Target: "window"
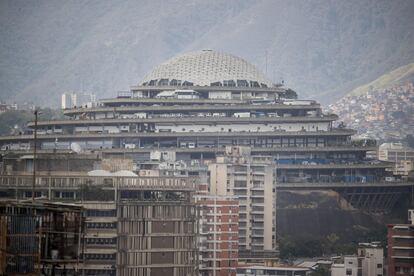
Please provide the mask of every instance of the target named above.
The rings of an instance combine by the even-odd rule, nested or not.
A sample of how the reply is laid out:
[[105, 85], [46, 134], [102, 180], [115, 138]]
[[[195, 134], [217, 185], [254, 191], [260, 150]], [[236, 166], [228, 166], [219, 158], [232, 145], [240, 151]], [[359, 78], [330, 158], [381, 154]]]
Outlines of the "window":
[[89, 209], [87, 210], [86, 211], [86, 215], [90, 217], [112, 217], [116, 216], [116, 210], [101, 210], [93, 209]]
[[346, 275], [352, 275], [352, 269], [346, 269]]

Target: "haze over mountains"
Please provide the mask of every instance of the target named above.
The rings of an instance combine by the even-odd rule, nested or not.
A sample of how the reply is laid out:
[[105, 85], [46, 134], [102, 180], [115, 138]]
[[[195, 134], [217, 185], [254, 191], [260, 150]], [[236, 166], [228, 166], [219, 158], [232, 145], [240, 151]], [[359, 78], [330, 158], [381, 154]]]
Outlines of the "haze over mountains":
[[32, 101], [41, 105], [58, 105], [60, 94], [66, 91], [93, 91], [101, 98], [114, 96], [118, 90], [128, 90], [130, 85], [139, 83], [142, 77], [157, 64], [181, 52], [206, 48], [225, 51], [244, 58], [256, 65], [275, 81], [284, 80], [287, 85], [297, 91], [301, 98], [314, 98], [325, 103], [331, 102], [358, 86], [370, 82], [385, 73], [414, 61], [414, 0], [314, 1], [230, 1], [226, 0], [160, 1], [111, 1], [107, 0], [85, 1], [28, 1], [2, 0], [0, 4], [0, 100]]

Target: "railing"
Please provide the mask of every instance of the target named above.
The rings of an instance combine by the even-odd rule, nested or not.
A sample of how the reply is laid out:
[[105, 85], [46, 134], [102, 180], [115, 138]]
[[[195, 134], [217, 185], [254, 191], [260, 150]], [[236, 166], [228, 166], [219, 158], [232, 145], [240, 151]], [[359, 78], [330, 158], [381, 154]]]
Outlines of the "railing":
[[[87, 185], [94, 185], [102, 188], [133, 189], [148, 189], [152, 190], [156, 189], [163, 190], [195, 190], [196, 178], [190, 177], [123, 177], [73, 176], [38, 176], [36, 179], [35, 188], [56, 189], [79, 189]], [[26, 175], [4, 175], [0, 177], [0, 187], [7, 188], [32, 188], [32, 176]]]
[[373, 163], [363, 162], [359, 163], [355, 162], [356, 163], [337, 163], [315, 164], [278, 164], [276, 165], [278, 169], [322, 169], [326, 168], [347, 169], [369, 168], [392, 168], [393, 166], [392, 164], [384, 163], [385, 162], [377, 163]]
[[381, 182], [401, 182], [401, 180], [386, 181], [387, 178], [382, 176], [378, 176], [358, 174], [354, 174], [350, 175], [326, 176], [321, 176], [317, 177], [314, 175], [310, 176], [302, 176], [302, 177], [298, 175], [294, 176], [295, 175], [279, 176], [277, 179], [277, 183], [376, 183]]
[[131, 98], [132, 96], [132, 92], [130, 91], [119, 91], [117, 94], [117, 98]]
[[[122, 118], [120, 114], [119, 117], [114, 118], [102, 119], [64, 120], [52, 120], [42, 121], [38, 123], [38, 126], [61, 125], [97, 125], [108, 124], [106, 125], [125, 123], [135, 123], [139, 122], [143, 123], [154, 122], [197, 122], [201, 123], [204, 122], [219, 121], [242, 122], [294, 122], [298, 121], [302, 122], [325, 121], [332, 121], [338, 118], [332, 115], [328, 116], [309, 117], [305, 116], [277, 117], [264, 116], [262, 117], [244, 117], [222, 116], [206, 116], [186, 115], [166, 117], [163, 117], [159, 115], [152, 115], [147, 118]], [[34, 127], [34, 122], [29, 122], [27, 127]], [[56, 132], [52, 132], [51, 135], [57, 134]]]
[[355, 183], [335, 182], [315, 182], [309, 183], [311, 182], [281, 183], [277, 183], [276, 186], [278, 188], [324, 188], [328, 187], [332, 188], [339, 187], [339, 188], [346, 187], [403, 187], [414, 186], [414, 183], [405, 181], [401, 181], [399, 182], [375, 182], [369, 183], [367, 182], [363, 183], [359, 182]]

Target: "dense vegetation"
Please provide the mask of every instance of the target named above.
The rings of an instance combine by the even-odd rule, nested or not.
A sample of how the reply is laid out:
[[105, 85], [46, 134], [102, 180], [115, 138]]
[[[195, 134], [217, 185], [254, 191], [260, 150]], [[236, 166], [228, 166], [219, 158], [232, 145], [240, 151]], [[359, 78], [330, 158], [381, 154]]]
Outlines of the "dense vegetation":
[[281, 237], [279, 243], [280, 257], [287, 261], [301, 257], [313, 257], [335, 255], [340, 255], [355, 254], [357, 250], [358, 242], [382, 241], [385, 249], [386, 241], [386, 227], [384, 226], [383, 228], [370, 230], [363, 235], [359, 236], [358, 240], [350, 241], [343, 241], [339, 235], [335, 233], [330, 234], [325, 237], [320, 237], [310, 236], [305, 234], [300, 236], [289, 236]]
[[[19, 134], [24, 132], [27, 123], [34, 120], [34, 116], [33, 111], [23, 110], [11, 110], [0, 114], [0, 135]], [[40, 109], [39, 120], [43, 120], [56, 119], [63, 118], [63, 114], [60, 110], [56, 110], [47, 108], [45, 109]]]

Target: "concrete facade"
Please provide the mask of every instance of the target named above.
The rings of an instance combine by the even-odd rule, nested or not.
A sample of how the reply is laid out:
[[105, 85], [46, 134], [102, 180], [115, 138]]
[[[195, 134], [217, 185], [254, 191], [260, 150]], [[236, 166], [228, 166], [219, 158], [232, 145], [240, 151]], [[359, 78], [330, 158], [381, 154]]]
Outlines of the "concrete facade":
[[387, 239], [388, 241], [388, 275], [402, 275], [406, 276], [410, 275], [414, 275], [414, 225], [411, 221], [411, 224], [387, 225], [388, 231]]
[[239, 219], [239, 203], [234, 197], [222, 196], [201, 195], [195, 197], [198, 208], [200, 217], [199, 222], [199, 232], [200, 276], [235, 276], [238, 263], [238, 243], [239, 239], [238, 235]]
[[276, 193], [275, 166], [267, 160], [262, 160], [252, 159], [249, 148], [237, 147], [227, 147], [225, 156], [217, 158], [216, 162], [209, 164], [210, 177], [210, 193], [218, 195], [226, 195], [238, 197], [240, 207], [239, 216], [239, 250], [251, 254], [275, 251], [276, 249]]
[[384, 275], [384, 250], [380, 243], [360, 243], [358, 247], [358, 256], [361, 260], [362, 276], [380, 276]]
[[361, 275], [362, 268], [359, 265], [359, 258], [356, 256], [345, 256], [335, 260], [331, 267], [331, 276], [357, 276]]

